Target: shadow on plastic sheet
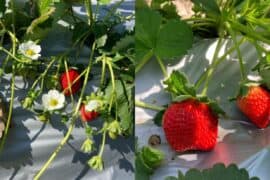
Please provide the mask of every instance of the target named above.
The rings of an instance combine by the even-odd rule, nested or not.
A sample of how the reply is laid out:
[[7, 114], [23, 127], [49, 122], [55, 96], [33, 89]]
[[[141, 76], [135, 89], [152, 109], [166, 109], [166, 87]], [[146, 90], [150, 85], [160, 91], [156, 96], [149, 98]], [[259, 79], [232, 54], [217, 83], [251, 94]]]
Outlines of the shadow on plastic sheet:
[[[29, 129], [22, 123], [27, 119], [34, 118], [32, 114], [25, 111], [19, 106], [13, 107], [13, 115], [10, 127], [6, 141], [3, 151], [0, 155], [0, 167], [7, 169], [14, 169], [13, 173], [10, 176], [9, 180], [16, 179], [16, 174], [20, 171], [21, 167], [29, 165], [33, 165], [31, 142], [29, 135], [28, 137]], [[9, 89], [10, 79], [1, 79], [0, 96], [3, 97], [8, 106], [8, 100], [10, 96], [10, 87]], [[15, 101], [21, 98], [17, 95], [19, 94], [21, 95], [25, 93], [25, 87], [15, 87]]]
[[[106, 168], [114, 166], [113, 168], [117, 171], [134, 172], [134, 163], [133, 165], [134, 159], [134, 138], [132, 137], [127, 138], [123, 137], [120, 137], [115, 140], [110, 139], [107, 135], [105, 149], [103, 155], [104, 162], [104, 166], [105, 170]], [[97, 173], [90, 168], [87, 163], [88, 160], [95, 155], [98, 154], [97, 150], [89, 154], [84, 153], [79, 149], [69, 143], [68, 144], [74, 151], [74, 153], [72, 163], [78, 163], [78, 162], [83, 165], [84, 165], [84, 167], [78, 174], [75, 180], [79, 180], [83, 178], [86, 174], [90, 172], [93, 174]], [[103, 122], [99, 121], [94, 121], [90, 123], [93, 128], [98, 128], [98, 129], [102, 128]], [[102, 137], [103, 136], [99, 135], [98, 136], [94, 136], [94, 142], [99, 143], [102, 141]], [[120, 159], [119, 157], [120, 154]], [[118, 164], [117, 166], [115, 165]]]

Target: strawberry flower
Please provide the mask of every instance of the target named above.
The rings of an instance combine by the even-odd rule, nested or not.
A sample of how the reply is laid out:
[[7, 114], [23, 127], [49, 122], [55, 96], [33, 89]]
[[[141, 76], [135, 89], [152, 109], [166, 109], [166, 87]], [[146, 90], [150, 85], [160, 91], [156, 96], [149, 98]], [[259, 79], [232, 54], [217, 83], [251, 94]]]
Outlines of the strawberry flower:
[[36, 43], [30, 40], [30, 41], [25, 42], [19, 45], [19, 47], [18, 52], [28, 58], [33, 60], [37, 60], [41, 55], [40, 54], [41, 50], [41, 46], [36, 44]]
[[62, 109], [64, 106], [65, 102], [65, 98], [64, 94], [63, 94], [56, 90], [51, 90], [47, 93], [49, 94], [44, 94], [42, 97], [42, 102], [45, 109], [46, 110], [50, 111]]

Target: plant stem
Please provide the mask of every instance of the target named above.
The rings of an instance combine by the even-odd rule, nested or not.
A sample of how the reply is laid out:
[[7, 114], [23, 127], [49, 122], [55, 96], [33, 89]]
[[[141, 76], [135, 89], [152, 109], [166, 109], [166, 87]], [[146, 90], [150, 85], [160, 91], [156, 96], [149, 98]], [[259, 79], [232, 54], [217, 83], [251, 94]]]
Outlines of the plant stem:
[[159, 64], [165, 78], [168, 76], [166, 68], [162, 60], [159, 56], [156, 56], [156, 58]]
[[34, 89], [35, 87], [42, 78], [44, 78], [45, 75], [46, 77], [46, 75], [53, 64], [56, 60], [56, 58], [52, 58], [54, 59], [48, 64], [46, 69], [45, 70], [35, 81], [31, 87], [31, 89]]
[[139, 63], [137, 66], [136, 64], [135, 73], [138, 73], [141, 69], [150, 59], [153, 55], [153, 50], [152, 50], [148, 51], [148, 52]]
[[190, 22], [199, 21], [203, 21], [206, 22], [204, 21], [216, 22], [216, 20], [210, 18], [202, 17], [204, 18], [196, 17], [192, 17], [194, 18], [184, 19], [184, 21], [188, 22], [192, 21]]
[[87, 72], [87, 69], [85, 70], [72, 82], [69, 86], [62, 90], [62, 93], [66, 90], [71, 87]]
[[67, 133], [60, 143], [56, 149], [47, 161], [36, 175], [35, 174], [34, 180], [36, 180], [40, 179], [40, 178], [46, 170], [57, 155], [62, 148], [66, 143], [70, 136], [72, 131], [73, 131], [75, 124], [75, 120], [77, 119], [73, 118], [73, 121], [72, 121]]
[[5, 127], [3, 139], [1, 141], [0, 149], [0, 153], [2, 153], [4, 145], [5, 145], [6, 140], [8, 133], [8, 131], [10, 126], [13, 110], [14, 99], [15, 89], [15, 74], [14, 69], [15, 69], [13, 65], [13, 68], [11, 82], [11, 94], [9, 108], [8, 118], [6, 123], [6, 127]]
[[28, 63], [31, 61], [23, 61], [19, 59], [14, 55], [4, 48], [2, 47], [0, 47], [0, 52], [2, 50], [4, 52], [15, 60], [20, 63]]
[[161, 111], [165, 109], [166, 108], [155, 105], [146, 103], [139, 100], [136, 100], [135, 103], [136, 106], [139, 107], [145, 108], [157, 111]]
[[229, 23], [225, 23], [225, 25], [230, 34], [235, 45], [238, 56], [239, 62], [240, 67], [241, 77], [243, 81], [246, 81], [247, 79], [246, 73], [243, 60], [240, 49], [239, 44], [238, 46], [235, 34], [231, 28]]
[[260, 41], [265, 42], [265, 43], [270, 44], [270, 40], [265, 38], [261, 36], [260, 35], [260, 34], [253, 31], [251, 31], [243, 25], [237, 22], [230, 22], [231, 27], [234, 29], [236, 29], [246, 34], [247, 34], [247, 36], [251, 37]]
[[105, 144], [106, 140], [106, 135], [107, 131], [105, 128], [104, 130], [102, 138], [102, 141], [101, 148], [99, 152], [99, 156], [103, 156], [102, 155], [104, 151]]
[[68, 84], [68, 90], [70, 93], [71, 97], [72, 105], [74, 105], [74, 99], [72, 91], [72, 87], [69, 74], [68, 71], [69, 71], [66, 59], [64, 59], [65, 72], [67, 76]]
[[103, 59], [102, 62], [102, 70], [100, 84], [100, 86], [101, 90], [104, 84], [105, 77], [106, 67], [106, 63]]
[[16, 33], [15, 29], [16, 25], [15, 10], [14, 5], [14, 0], [10, 0], [10, 3], [12, 11], [12, 26], [11, 24], [13, 33], [14, 35]]
[[93, 43], [89, 62], [87, 68], [86, 77], [85, 77], [82, 89], [79, 100], [77, 104], [77, 106], [73, 115], [71, 118], [72, 119], [67, 133], [60, 143], [59, 145], [47, 161], [44, 165], [35, 176], [34, 179], [34, 180], [38, 180], [46, 170], [62, 148], [65, 145], [69, 138], [74, 128], [76, 120], [77, 115], [79, 111], [83, 97], [86, 87], [88, 80], [89, 74], [91, 70], [94, 53], [95, 47], [96, 47], [96, 43], [94, 41], [94, 45]]
[[115, 89], [116, 91], [115, 86], [115, 79], [113, 69], [111, 63], [111, 62], [106, 61], [107, 64], [111, 75], [112, 87], [112, 96], [110, 102], [109, 109], [109, 113], [111, 111], [113, 103], [114, 98], [116, 94], [114, 93], [116, 93]]
[[[236, 48], [234, 45], [233, 47], [232, 47], [228, 50], [227, 51], [225, 54], [218, 59], [215, 66], [219, 65], [222, 61], [226, 59], [227, 56], [233, 52]], [[207, 71], [204, 72], [200, 77], [195, 84], [195, 88], [198, 89], [203, 81], [204, 81], [208, 73], [210, 68], [208, 68]], [[244, 37], [236, 44], [240, 45], [244, 42], [245, 38]], [[210, 65], [212, 66], [215, 64]]]
[[213, 65], [211, 65], [209, 66], [209, 70], [206, 76], [206, 78], [204, 87], [202, 91], [202, 95], [207, 95], [207, 92], [209, 84], [210, 78], [212, 75], [216, 66], [217, 62], [218, 55], [220, 50], [222, 46], [222, 38], [219, 38], [215, 51], [212, 62]]
[[87, 12], [88, 18], [88, 24], [90, 27], [93, 22], [93, 17], [92, 8], [92, 4], [91, 0], [85, 0], [85, 7]]

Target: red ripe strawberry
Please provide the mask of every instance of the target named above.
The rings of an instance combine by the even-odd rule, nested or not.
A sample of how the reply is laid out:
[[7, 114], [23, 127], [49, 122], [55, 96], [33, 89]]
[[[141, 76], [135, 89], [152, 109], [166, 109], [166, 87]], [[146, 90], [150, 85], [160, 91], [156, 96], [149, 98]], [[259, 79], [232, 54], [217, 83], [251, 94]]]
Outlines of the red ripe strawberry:
[[218, 118], [212, 112], [209, 106], [206, 104], [193, 99], [189, 99], [184, 101], [171, 104], [164, 113], [163, 118], [163, 127], [165, 134], [167, 140], [170, 145], [175, 151], [182, 152], [190, 150], [196, 150], [207, 151], [212, 149], [216, 146], [218, 127]]
[[259, 86], [250, 86], [246, 95], [241, 97], [238, 97], [237, 102], [237, 104], [239, 108], [256, 126], [260, 128], [264, 128], [268, 126], [270, 122], [270, 94], [263, 88]]
[[81, 107], [80, 111], [81, 117], [82, 120], [88, 122], [92, 121], [93, 120], [98, 117], [99, 113], [95, 111], [88, 111], [85, 109], [85, 105], [84, 103]]
[[[68, 72], [69, 73], [64, 73], [62, 74], [60, 79], [62, 88], [64, 90], [64, 94], [67, 96], [70, 96], [71, 95], [70, 91], [68, 87], [69, 87], [69, 84], [72, 84], [79, 76], [79, 74], [77, 70], [73, 69], [69, 69]], [[76, 81], [71, 87], [72, 94], [76, 93], [77, 92], [78, 92], [81, 87], [81, 81], [80, 79]]]

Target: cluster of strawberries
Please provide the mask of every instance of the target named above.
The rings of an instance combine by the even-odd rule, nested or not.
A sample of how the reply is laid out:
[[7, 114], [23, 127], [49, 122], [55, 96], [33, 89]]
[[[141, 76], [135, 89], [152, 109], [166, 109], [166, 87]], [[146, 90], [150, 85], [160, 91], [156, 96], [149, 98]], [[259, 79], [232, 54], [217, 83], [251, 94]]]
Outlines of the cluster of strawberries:
[[[60, 78], [60, 80], [61, 86], [63, 91], [66, 96], [71, 96], [71, 94], [74, 94], [79, 91], [82, 85], [80, 75], [78, 71], [74, 69], [69, 69], [67, 73], [63, 73]], [[82, 120], [88, 122], [93, 120], [99, 116], [99, 114], [97, 111], [93, 110], [89, 111], [85, 108], [86, 104], [82, 104], [82, 105], [80, 109], [80, 115]], [[68, 87], [71, 86], [70, 88]]]
[[[216, 144], [218, 131], [218, 117], [212, 110], [209, 105], [194, 98], [190, 98], [181, 102], [176, 102], [169, 105], [165, 112], [163, 116], [163, 127], [167, 141], [175, 151], [182, 152], [190, 150], [197, 150], [206, 151], [210, 150], [214, 148]], [[265, 128], [269, 125], [270, 121], [270, 92], [261, 86], [249, 86], [245, 95], [238, 96], [236, 100], [238, 108], [240, 109], [242, 113], [246, 115], [252, 123], [253, 123], [259, 128]]]

